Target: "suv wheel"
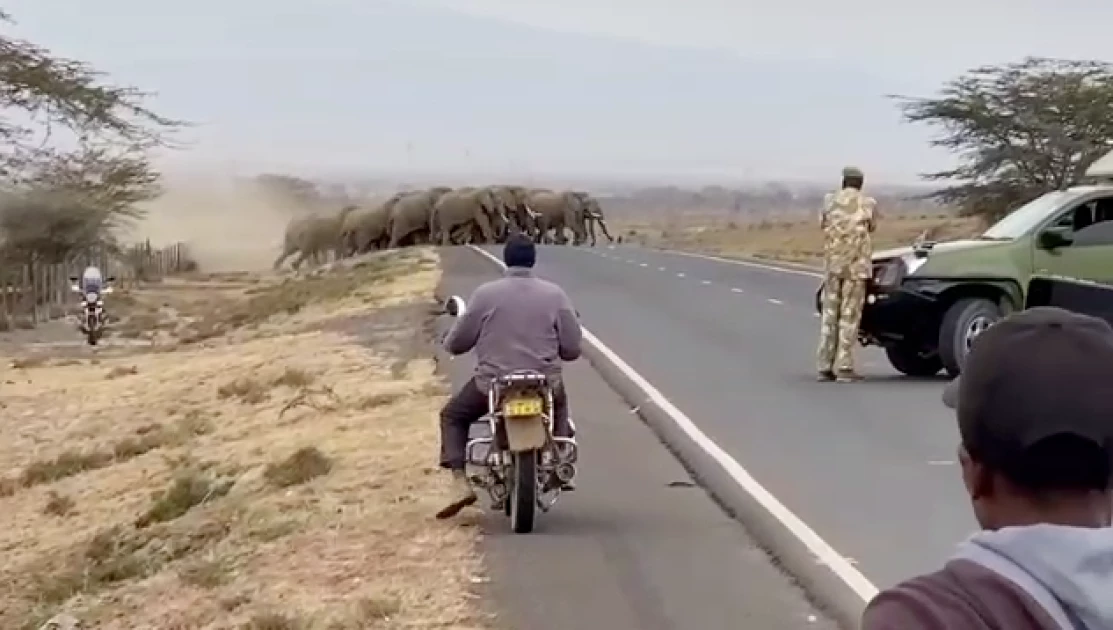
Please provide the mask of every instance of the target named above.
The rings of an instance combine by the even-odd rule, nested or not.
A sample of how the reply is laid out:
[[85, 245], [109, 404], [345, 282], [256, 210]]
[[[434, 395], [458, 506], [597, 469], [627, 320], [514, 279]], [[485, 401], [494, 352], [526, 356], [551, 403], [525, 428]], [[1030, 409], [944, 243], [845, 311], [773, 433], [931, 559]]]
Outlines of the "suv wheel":
[[1002, 314], [997, 304], [984, 298], [964, 298], [957, 301], [948, 308], [942, 320], [939, 332], [939, 355], [948, 374], [955, 377], [960, 373], [971, 345], [976, 337], [1002, 318]]
[[904, 345], [886, 346], [885, 351], [892, 366], [898, 371], [908, 376], [917, 377], [928, 377], [936, 375], [943, 367], [942, 361], [937, 353], [925, 355], [918, 348]]

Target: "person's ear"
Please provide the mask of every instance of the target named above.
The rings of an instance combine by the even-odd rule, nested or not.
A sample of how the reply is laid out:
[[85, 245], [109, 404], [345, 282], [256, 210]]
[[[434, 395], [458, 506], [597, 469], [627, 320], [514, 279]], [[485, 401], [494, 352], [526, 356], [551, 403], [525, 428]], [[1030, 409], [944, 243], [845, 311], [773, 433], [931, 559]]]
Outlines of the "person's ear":
[[960, 445], [958, 449], [958, 457], [964, 485], [972, 500], [977, 500], [991, 495], [993, 490], [993, 476], [985, 466], [972, 458], [964, 446]]

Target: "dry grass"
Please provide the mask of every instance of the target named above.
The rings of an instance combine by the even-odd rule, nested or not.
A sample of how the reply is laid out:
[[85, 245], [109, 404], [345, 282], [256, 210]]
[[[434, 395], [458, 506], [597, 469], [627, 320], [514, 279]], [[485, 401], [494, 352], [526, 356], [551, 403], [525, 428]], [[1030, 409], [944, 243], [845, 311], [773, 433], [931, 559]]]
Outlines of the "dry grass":
[[[807, 264], [815, 264], [822, 259], [822, 234], [814, 221], [795, 220], [765, 221], [750, 223], [734, 223], [727, 221], [704, 221], [688, 223], [656, 224], [626, 224], [620, 229], [624, 239], [646, 245], [728, 256], [772, 259]], [[928, 238], [939, 240], [955, 239], [975, 235], [985, 228], [976, 220], [942, 215], [917, 215], [915, 216], [883, 217], [874, 236], [874, 249], [878, 250], [911, 244], [917, 237], [926, 233]]]
[[[484, 628], [487, 622], [469, 591], [479, 571], [473, 528], [434, 520], [442, 482], [434, 467], [437, 438], [436, 414], [446, 391], [428, 354], [427, 320], [438, 273], [428, 251], [329, 276], [289, 281], [201, 278], [163, 282], [150, 294], [136, 291], [132, 308], [145, 313], [156, 304], [166, 338], [145, 347], [99, 348], [96, 369], [89, 360], [63, 361], [45, 354], [36, 367], [0, 367], [0, 382], [5, 382], [5, 422], [0, 424], [0, 458], [9, 474], [0, 478], [0, 508], [6, 517], [0, 540], [5, 561], [0, 568], [0, 628], [36, 628], [50, 616], [66, 611], [97, 629], [186, 628], [345, 630], [363, 628]], [[204, 327], [221, 332], [184, 344], [181, 337]], [[171, 312], [188, 323], [169, 322]]]
[[314, 447], [302, 447], [294, 453], [280, 462], [268, 464], [263, 475], [265, 480], [278, 487], [283, 488], [308, 482], [315, 478], [329, 473], [332, 467], [332, 461]]

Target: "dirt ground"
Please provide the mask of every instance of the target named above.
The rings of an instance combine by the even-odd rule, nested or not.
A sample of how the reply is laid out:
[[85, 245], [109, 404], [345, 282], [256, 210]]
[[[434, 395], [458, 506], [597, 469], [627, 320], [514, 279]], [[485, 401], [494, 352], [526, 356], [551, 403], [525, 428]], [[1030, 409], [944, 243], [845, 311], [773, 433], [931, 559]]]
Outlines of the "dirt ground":
[[482, 580], [475, 522], [441, 523], [432, 518], [441, 495], [435, 460], [438, 410], [448, 392], [432, 361], [429, 344], [439, 271], [433, 250], [417, 249], [372, 258], [359, 267], [298, 279], [256, 274], [214, 274], [172, 279], [111, 297], [107, 306], [118, 318], [112, 334], [97, 348], [84, 347], [77, 332], [62, 324], [21, 337], [0, 335], [0, 414], [0, 510], [3, 514], [0, 628], [32, 629], [62, 612], [98, 629], [254, 628], [261, 630], [341, 630], [361, 628], [485, 628], [490, 623], [472, 590]]
[[[726, 256], [772, 259], [807, 264], [817, 264], [822, 258], [822, 234], [815, 222], [798, 220], [764, 221], [751, 223], [704, 219], [694, 221], [665, 223], [624, 223], [615, 232], [627, 240], [645, 245]], [[925, 231], [929, 239], [946, 240], [972, 236], [985, 229], [977, 220], [941, 215], [916, 215], [882, 218], [873, 239], [874, 250], [909, 245]]]

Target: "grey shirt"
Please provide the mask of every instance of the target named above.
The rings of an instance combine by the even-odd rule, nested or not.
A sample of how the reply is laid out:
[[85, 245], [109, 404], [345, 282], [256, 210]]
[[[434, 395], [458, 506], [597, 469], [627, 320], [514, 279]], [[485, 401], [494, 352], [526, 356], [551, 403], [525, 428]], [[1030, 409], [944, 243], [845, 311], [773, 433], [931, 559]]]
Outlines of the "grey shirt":
[[581, 354], [582, 332], [576, 312], [569, 297], [558, 285], [535, 276], [529, 268], [508, 268], [502, 278], [485, 283], [476, 289], [468, 300], [465, 314], [457, 320], [444, 340], [445, 350], [454, 355], [465, 354], [474, 348], [477, 357], [476, 384], [485, 391], [495, 376], [514, 370], [537, 370], [551, 377], [560, 378], [562, 361], [575, 361]]

